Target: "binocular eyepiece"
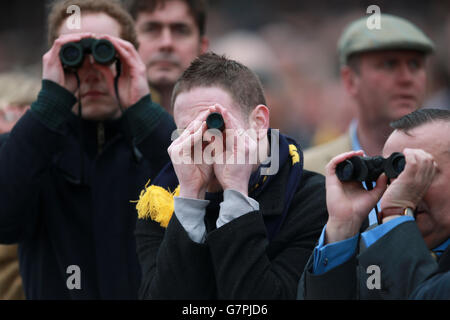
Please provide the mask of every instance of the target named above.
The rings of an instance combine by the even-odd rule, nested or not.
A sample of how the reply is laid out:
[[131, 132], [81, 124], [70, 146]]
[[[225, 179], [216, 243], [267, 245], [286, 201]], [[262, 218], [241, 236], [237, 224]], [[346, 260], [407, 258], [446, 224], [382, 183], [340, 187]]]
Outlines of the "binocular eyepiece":
[[217, 112], [214, 112], [209, 114], [206, 120], [207, 128], [210, 129], [217, 129], [221, 131], [222, 131], [225, 129], [225, 125], [224, 120], [221, 114]]
[[85, 38], [78, 42], [69, 42], [63, 45], [61, 49], [59, 54], [63, 67], [76, 69], [80, 67], [84, 61], [85, 55], [92, 54], [96, 62], [103, 65], [108, 65], [112, 63], [116, 60], [116, 51], [112, 43], [108, 40], [104, 39]]
[[398, 152], [395, 152], [386, 159], [380, 156], [370, 157], [355, 156], [338, 164], [336, 170], [336, 174], [340, 181], [344, 181], [374, 182], [384, 172], [389, 179], [396, 178], [404, 170], [405, 164], [405, 158], [403, 154]]

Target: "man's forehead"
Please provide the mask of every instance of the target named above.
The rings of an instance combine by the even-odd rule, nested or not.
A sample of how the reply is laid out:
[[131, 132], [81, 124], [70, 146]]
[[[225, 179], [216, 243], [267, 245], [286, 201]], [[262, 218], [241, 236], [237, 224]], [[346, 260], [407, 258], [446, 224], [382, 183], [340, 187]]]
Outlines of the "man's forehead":
[[219, 86], [194, 86], [194, 87], [180, 91], [177, 95], [174, 102], [174, 107], [180, 106], [185, 107], [189, 107], [207, 105], [215, 104], [216, 103], [221, 104], [225, 107], [235, 107], [236, 103], [233, 98], [231, 94], [225, 89]]
[[143, 11], [139, 13], [136, 20], [138, 21], [149, 21], [169, 23], [183, 22], [188, 23], [195, 23], [195, 20], [192, 14], [190, 9], [185, 1], [177, 0], [169, 0], [171, 1], [160, 2], [153, 10]]
[[444, 152], [448, 152], [450, 147], [450, 135], [448, 134], [450, 127], [450, 123], [441, 121], [432, 121], [434, 122], [427, 123], [407, 131], [397, 129], [392, 133], [386, 142], [383, 152], [385, 156], [393, 152], [400, 152], [405, 148], [420, 148], [436, 156]]
[[201, 86], [197, 87], [194, 87], [188, 90], [182, 90], [176, 97], [174, 103], [174, 114], [177, 124], [182, 126], [181, 122], [191, 120], [200, 112], [216, 104], [220, 105], [234, 113], [239, 110], [234, 100], [227, 90], [217, 86], [208, 87]]
[[69, 28], [67, 24], [68, 18], [65, 19], [61, 25], [59, 31], [59, 35], [65, 34], [87, 32], [100, 35], [104, 34], [108, 34], [116, 37], [120, 36], [121, 26], [117, 20], [105, 13], [101, 12], [87, 12], [81, 16], [81, 27], [77, 29]]

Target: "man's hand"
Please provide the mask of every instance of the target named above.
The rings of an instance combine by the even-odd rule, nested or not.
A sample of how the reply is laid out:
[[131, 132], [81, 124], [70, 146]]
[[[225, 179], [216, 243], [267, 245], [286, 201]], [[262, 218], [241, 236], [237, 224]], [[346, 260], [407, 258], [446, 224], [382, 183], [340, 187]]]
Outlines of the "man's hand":
[[[205, 119], [209, 113], [209, 109], [200, 113], [195, 120], [191, 122], [181, 135], [169, 146], [168, 151], [170, 157], [176, 174], [180, 184], [180, 192], [179, 196], [182, 197], [197, 199], [204, 199], [207, 187], [213, 176], [213, 170], [212, 165], [205, 164], [202, 157], [199, 159], [195, 159], [195, 149], [199, 150], [203, 153], [202, 143], [203, 145], [203, 135], [207, 128]], [[195, 160], [200, 160], [200, 163], [195, 164]]]
[[432, 181], [436, 172], [437, 166], [432, 156], [428, 153], [420, 149], [409, 149], [407, 148], [403, 150], [406, 163], [405, 168], [401, 174], [390, 184], [387, 190], [382, 197], [380, 205], [382, 210], [388, 208], [404, 208], [408, 207], [414, 210], [419, 202], [426, 192]]
[[[231, 137], [227, 136], [226, 140], [237, 138], [238, 140], [245, 141], [245, 144], [235, 142], [234, 144], [229, 144], [224, 141], [224, 151], [223, 164], [214, 163], [214, 174], [224, 190], [231, 189], [238, 191], [247, 196], [248, 194], [248, 185], [251, 174], [257, 164], [255, 163], [250, 163], [250, 154], [255, 155], [257, 152], [257, 143], [256, 138], [249, 135], [241, 126], [236, 118], [226, 109], [219, 105], [215, 106], [217, 112], [221, 113], [224, 120], [227, 135], [232, 132], [235, 134]], [[239, 158], [243, 160], [243, 164], [237, 162]]]
[[357, 234], [363, 222], [367, 217], [371, 210], [376, 204], [386, 189], [387, 177], [383, 174], [379, 177], [373, 190], [365, 190], [360, 182], [341, 182], [336, 175], [336, 168], [339, 163], [354, 156], [364, 156], [362, 151], [352, 151], [337, 156], [330, 161], [326, 168], [326, 199], [329, 216], [326, 228], [326, 242], [331, 243], [347, 239]]
[[[96, 38], [109, 40], [114, 46], [119, 56], [122, 68], [120, 78], [119, 76], [118, 88], [121, 104], [125, 109], [133, 105], [150, 92], [149, 89], [147, 80], [146, 67], [133, 45], [128, 41], [108, 35], [96, 36]], [[109, 76], [107, 78], [109, 90], [114, 93], [114, 78]], [[109, 67], [97, 64], [100, 70], [106, 73], [109, 71]]]
[[49, 51], [43, 56], [43, 80], [50, 80], [58, 84], [73, 93], [77, 90], [77, 83], [75, 75], [73, 73], [65, 72], [61, 63], [59, 54], [62, 46], [69, 42], [77, 42], [84, 38], [94, 37], [94, 34], [90, 33], [78, 33], [74, 34], [64, 34], [54, 41], [53, 45]]
[[[118, 55], [121, 65], [121, 74], [118, 81], [118, 89], [121, 104], [125, 109], [133, 105], [143, 97], [149, 93], [145, 66], [136, 50], [132, 44], [124, 40], [108, 35], [98, 35], [91, 33], [77, 33], [73, 34], [65, 34], [56, 39], [52, 47], [43, 57], [43, 78], [55, 82], [73, 93], [77, 90], [77, 83], [75, 75], [71, 72], [65, 72], [59, 57], [59, 53], [63, 45], [69, 42], [77, 42], [85, 38], [107, 39], [112, 43]], [[88, 67], [94, 68], [102, 73], [107, 84], [110, 95], [115, 96], [114, 80], [116, 73], [113, 67], [94, 63]]]

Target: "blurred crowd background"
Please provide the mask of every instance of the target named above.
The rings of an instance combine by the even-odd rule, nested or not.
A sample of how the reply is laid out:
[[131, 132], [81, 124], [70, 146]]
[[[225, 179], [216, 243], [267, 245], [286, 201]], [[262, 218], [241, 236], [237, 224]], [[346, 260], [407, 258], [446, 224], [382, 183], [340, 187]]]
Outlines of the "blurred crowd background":
[[[252, 68], [262, 78], [271, 111], [271, 128], [277, 128], [297, 139], [304, 148], [330, 140], [346, 130], [354, 112], [354, 107], [340, 83], [336, 44], [343, 29], [350, 21], [368, 14], [366, 9], [371, 5], [378, 5], [383, 13], [394, 14], [408, 19], [419, 26], [436, 44], [436, 53], [429, 61], [430, 74], [426, 107], [450, 108], [450, 50], [448, 44], [450, 40], [450, 0], [415, 1], [399, 0], [373, 1], [333, 0], [329, 1], [295, 0], [209, 0], [209, 10], [207, 34], [210, 38], [212, 51], [223, 54], [240, 61]], [[41, 57], [47, 50], [46, 27], [47, 1], [16, 0], [0, 2], [0, 73], [16, 71], [24, 72], [30, 76], [41, 77]]]

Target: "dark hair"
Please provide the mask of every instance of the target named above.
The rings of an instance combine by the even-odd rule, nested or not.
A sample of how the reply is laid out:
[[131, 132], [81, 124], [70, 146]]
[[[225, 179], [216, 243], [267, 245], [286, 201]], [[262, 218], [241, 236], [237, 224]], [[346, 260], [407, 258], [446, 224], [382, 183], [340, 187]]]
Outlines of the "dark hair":
[[236, 61], [228, 59], [224, 56], [220, 56], [214, 53], [208, 53], [198, 56], [183, 73], [175, 85], [173, 91], [171, 104], [173, 109], [175, 100], [178, 94], [184, 91], [188, 91], [196, 87], [210, 87], [217, 86], [227, 91], [238, 105], [242, 108], [243, 113], [248, 115], [256, 106], [261, 104], [266, 105], [263, 89], [260, 81], [256, 74], [244, 65]]
[[[199, 30], [200, 36], [205, 35], [206, 29], [207, 5], [207, 0], [175, 0], [177, 1], [181, 1], [186, 3], [194, 19]], [[164, 7], [165, 3], [169, 1], [176, 1], [174, 0], [125, 0], [126, 7], [134, 19], [136, 20], [140, 12], [153, 12], [160, 7]]]
[[438, 109], [420, 109], [406, 115], [399, 119], [390, 123], [391, 127], [395, 129], [401, 130], [407, 133], [410, 130], [425, 124], [436, 121], [441, 121], [450, 122], [450, 110]]
[[133, 44], [137, 48], [139, 47], [133, 19], [118, 0], [55, 0], [50, 5], [50, 11], [47, 22], [48, 30], [48, 40], [49, 46], [52, 46], [54, 41], [59, 37], [59, 30], [64, 20], [68, 18], [67, 8], [72, 5], [77, 5], [80, 9], [82, 14], [97, 13], [104, 13], [118, 22], [121, 27], [121, 38]]

